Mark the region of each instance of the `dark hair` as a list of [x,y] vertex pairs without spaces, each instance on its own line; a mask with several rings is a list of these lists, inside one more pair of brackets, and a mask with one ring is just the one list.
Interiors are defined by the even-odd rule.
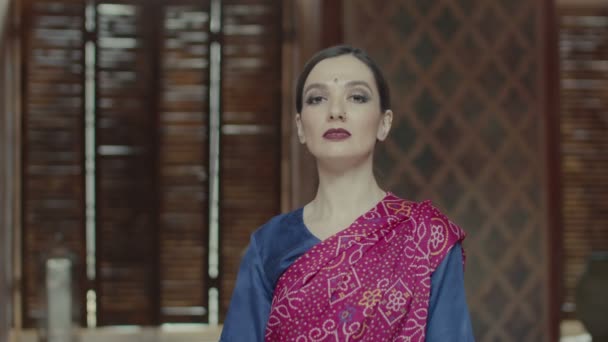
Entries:
[[316,53],[312,58],[308,60],[298,78],[296,86],[296,109],[297,113],[301,113],[303,102],[303,88],[308,77],[313,68],[320,62],[329,58],[350,54],[368,66],[372,72],[379,92],[380,100],[380,108],[382,112],[390,109],[390,97],[388,85],[379,67],[364,50],[347,45],[337,45],[322,50]]

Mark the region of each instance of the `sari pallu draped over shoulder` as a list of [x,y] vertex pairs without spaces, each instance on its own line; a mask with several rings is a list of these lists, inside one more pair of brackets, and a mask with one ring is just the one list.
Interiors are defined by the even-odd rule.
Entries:
[[275,289],[265,335],[265,341],[424,341],[431,286],[431,275],[454,244],[464,239],[465,233],[427,201],[420,203],[405,201],[390,193],[372,209],[361,216],[346,229],[316,245],[295,261],[279,279]]

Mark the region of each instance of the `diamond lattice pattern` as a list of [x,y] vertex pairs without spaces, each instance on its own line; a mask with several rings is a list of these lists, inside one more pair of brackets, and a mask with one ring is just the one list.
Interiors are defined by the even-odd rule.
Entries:
[[541,7],[537,2],[502,0],[387,1],[380,9],[373,1],[355,0],[345,2],[345,42],[367,49],[381,66],[391,85],[392,108],[396,116],[390,139],[379,147],[376,156],[381,183],[399,195],[416,200],[431,199],[469,233],[465,246],[467,252],[466,285],[476,339],[480,341],[537,341],[546,339],[547,305],[544,294],[547,284],[545,246],[546,226],[542,196],[529,196],[545,192],[541,177],[544,173],[542,142],[543,119],[536,84],[542,63],[537,22]]

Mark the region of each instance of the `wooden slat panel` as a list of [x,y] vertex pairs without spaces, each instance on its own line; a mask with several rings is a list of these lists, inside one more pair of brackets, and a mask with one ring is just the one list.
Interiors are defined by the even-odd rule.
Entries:
[[97,263],[98,325],[127,324],[147,325],[156,323],[157,311],[156,301],[157,275],[156,251],[157,233],[155,178],[155,143],[156,121],[152,66],[153,51],[147,35],[152,24],[148,19],[141,3],[120,1],[120,4],[97,2],[97,53],[96,64],[97,86],[96,138],[97,166]]
[[84,231],[83,102],[83,6],[81,1],[57,0],[42,1],[34,0],[24,3],[28,19],[24,37],[25,64],[24,85],[23,151],[23,219],[24,323],[26,327],[35,327],[44,307],[44,286],[43,259],[48,256],[54,247],[62,246],[68,249],[79,266],[84,266]]
[[[96,278],[98,325],[153,324],[164,322],[198,322],[207,320],[202,313],[207,309],[208,161],[208,66],[209,30],[208,1],[165,1],[157,2],[116,0],[96,3],[95,65],[96,95],[95,145],[96,149]],[[84,267],[84,192],[83,143],[84,131],[83,38],[84,2],[80,0],[33,1],[31,7],[33,28],[28,33],[24,135],[24,240],[26,321],[31,327],[41,307],[39,261],[59,225],[70,248]],[[273,1],[223,1],[222,68],[221,208],[222,238],[222,311],[228,303],[240,256],[251,232],[279,211],[280,47],[280,10]]]
[[[587,258],[593,250],[608,250],[608,171],[608,136],[606,132],[608,125],[608,117],[605,112],[608,107],[608,69],[605,64],[608,59],[608,11],[590,8],[581,10],[574,8],[562,8],[560,15],[561,87],[561,122],[563,189],[564,255],[565,259],[564,272],[565,303],[575,303],[575,290],[581,276],[585,269]],[[572,318],[576,312],[566,312],[566,317]]]
[[[220,177],[221,200],[220,207],[221,239],[221,314],[226,312],[242,253],[248,243],[251,232],[280,211],[280,206],[280,87],[281,7],[280,2],[264,0],[225,0],[223,4],[222,108],[221,162]],[[255,125],[245,127],[241,125]]]
[[207,243],[208,225],[208,82],[209,2],[197,0],[164,7],[161,72],[160,141],[159,157],[160,169],[160,272],[161,322],[201,322],[206,320],[207,304],[206,274],[208,255]]

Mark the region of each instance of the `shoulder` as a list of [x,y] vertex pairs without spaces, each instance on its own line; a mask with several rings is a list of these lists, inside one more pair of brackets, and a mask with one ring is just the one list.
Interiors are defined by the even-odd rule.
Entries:
[[425,251],[433,268],[437,267],[455,244],[462,242],[467,235],[464,231],[430,201],[428,200],[416,204],[411,216],[415,222],[415,238],[420,248]]
[[[457,234],[464,234],[464,232],[455,224],[429,200],[418,202],[401,198],[392,194],[389,198],[385,200],[394,214],[395,211],[403,214],[416,221],[416,226],[418,227],[422,224],[424,224],[423,228],[425,228],[432,223],[443,223],[447,226],[451,227],[453,232]],[[399,204],[397,210],[395,210],[395,204]]]
[[419,226],[423,223],[426,227],[441,226],[446,229],[447,229],[450,234],[453,234],[460,239],[463,239],[466,235],[464,231],[436,206],[429,200],[424,200],[426,201],[416,203],[412,214],[413,218],[417,221]]
[[277,237],[282,236],[287,232],[284,231],[298,224],[298,213],[300,209],[298,209],[293,211],[276,215],[262,225],[252,233],[252,238],[259,247],[266,245],[271,241],[277,240]]
[[251,239],[258,256],[270,281],[274,283],[286,268],[294,261],[318,242],[308,231],[303,222],[301,208],[293,211],[276,216],[271,219],[254,232]]

